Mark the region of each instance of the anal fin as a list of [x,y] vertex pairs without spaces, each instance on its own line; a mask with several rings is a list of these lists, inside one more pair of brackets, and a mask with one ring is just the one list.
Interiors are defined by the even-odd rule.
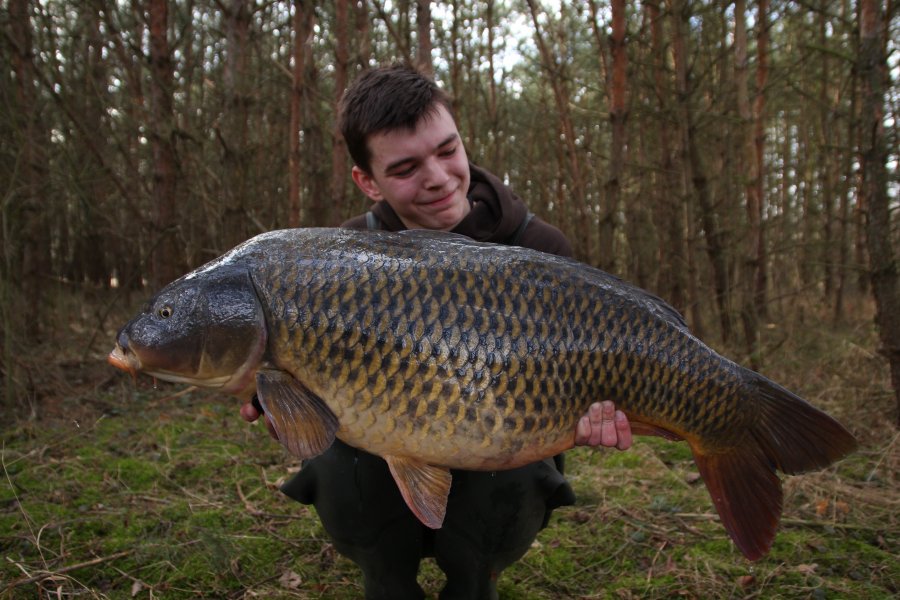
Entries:
[[653,436],[657,436],[672,441],[682,441],[684,438],[678,434],[662,427],[640,421],[635,417],[628,415],[632,432],[634,435]]
[[273,424],[281,444],[293,455],[304,460],[320,454],[332,444],[340,424],[338,419],[324,401],[304,387],[300,382],[288,373],[273,369],[260,369],[257,374],[257,392],[260,403]]
[[449,469],[428,464],[413,458],[387,455],[383,457],[386,461],[404,499],[411,510],[422,523],[433,529],[441,528],[444,518],[452,477]]

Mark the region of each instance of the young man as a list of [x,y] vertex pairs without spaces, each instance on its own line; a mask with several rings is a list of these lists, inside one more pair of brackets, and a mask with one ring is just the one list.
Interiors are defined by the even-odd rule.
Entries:
[[[555,507],[574,503],[574,493],[562,474],[562,455],[507,472],[454,472],[444,525],[437,531],[423,526],[407,508],[383,459],[337,441],[327,452],[304,463],[302,470],[281,491],[302,503],[313,504],[336,548],[363,568],[366,599],[422,598],[424,594],[416,580],[421,557],[433,556],[448,578],[440,598],[496,598],[496,577],[506,567],[523,556]],[[469,163],[451,109],[450,99],[431,79],[408,67],[394,66],[372,70],[360,76],[346,92],[341,107],[340,126],[353,161],[352,180],[374,203],[370,212],[345,222],[343,227],[397,231],[416,228],[451,231],[482,241],[519,245],[566,256],[572,253],[571,245],[560,231],[530,213],[524,203],[493,175]],[[573,433],[577,444],[626,448],[632,444],[628,419],[609,402],[594,404]],[[242,408],[242,416],[251,422],[261,415],[250,403]]]

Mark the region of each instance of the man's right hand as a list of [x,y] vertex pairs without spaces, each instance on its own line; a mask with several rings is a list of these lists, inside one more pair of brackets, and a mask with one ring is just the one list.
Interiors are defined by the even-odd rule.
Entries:
[[278,436],[272,423],[268,416],[263,413],[258,407],[258,401],[254,395],[254,401],[248,402],[243,405],[240,410],[240,414],[243,419],[248,422],[254,422],[260,418],[260,416],[264,416],[264,421],[270,435],[273,439],[278,440]]

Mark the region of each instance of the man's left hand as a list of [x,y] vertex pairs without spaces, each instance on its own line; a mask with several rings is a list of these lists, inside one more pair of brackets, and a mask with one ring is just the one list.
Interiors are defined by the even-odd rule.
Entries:
[[616,410],[613,401],[596,402],[590,406],[587,414],[579,420],[576,430],[575,445],[614,447],[620,450],[628,449],[632,444],[632,434],[630,425],[626,415],[622,411]]

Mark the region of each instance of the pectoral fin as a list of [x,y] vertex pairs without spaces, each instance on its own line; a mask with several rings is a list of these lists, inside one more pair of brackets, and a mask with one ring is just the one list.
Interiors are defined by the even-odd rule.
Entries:
[[412,458],[395,456],[384,456],[401,493],[408,506],[421,522],[432,529],[437,529],[441,527],[444,519],[451,482],[450,470],[445,467],[434,466]]
[[280,442],[292,454],[302,459],[310,458],[321,453],[330,446],[340,425],[338,419],[325,402],[307,389],[296,379],[286,372],[269,369],[257,372],[257,392],[260,403],[273,424]]

